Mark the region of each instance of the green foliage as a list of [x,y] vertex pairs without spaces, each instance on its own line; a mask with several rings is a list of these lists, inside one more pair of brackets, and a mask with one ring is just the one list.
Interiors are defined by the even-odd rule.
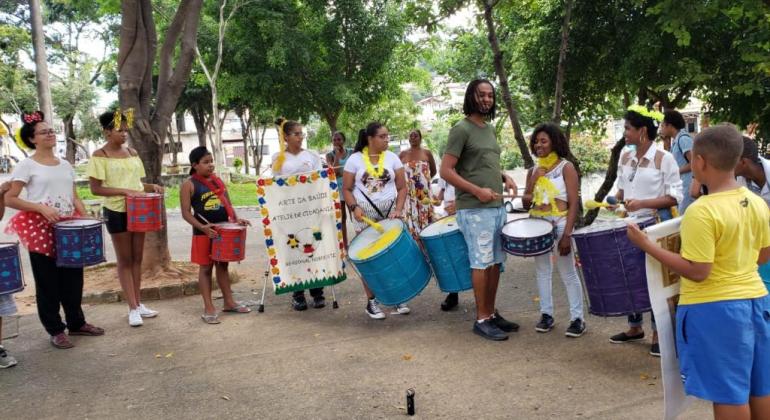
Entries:
[[31,47],[31,39],[29,33],[22,28],[13,25],[0,23],[0,114],[18,114],[23,110],[29,111],[37,108],[37,97],[34,78],[34,73],[24,68],[21,63],[21,52]]
[[236,173],[240,173],[243,166],[243,161],[241,158],[237,157],[233,160],[233,165],[236,171]]
[[609,163],[610,151],[607,147],[602,144],[600,138],[586,135],[573,135],[570,139],[570,149],[575,157],[579,160],[581,171],[585,174],[600,172],[605,172]]

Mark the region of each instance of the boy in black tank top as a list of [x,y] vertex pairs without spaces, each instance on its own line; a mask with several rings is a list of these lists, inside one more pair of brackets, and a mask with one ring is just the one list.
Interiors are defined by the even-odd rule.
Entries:
[[218,236],[212,224],[230,221],[242,225],[251,225],[248,221],[237,218],[228,196],[224,183],[215,175],[212,155],[204,146],[193,149],[190,154],[191,177],[182,184],[180,192],[180,202],[183,219],[193,226],[191,261],[199,266],[199,287],[204,303],[204,312],[201,317],[205,323],[219,324],[218,314],[211,297],[212,270],[216,266],[216,279],[222,293],[224,302],[224,312],[249,313],[251,309],[234,300],[230,286],[228,267],[228,262],[213,261],[210,257],[212,239]]

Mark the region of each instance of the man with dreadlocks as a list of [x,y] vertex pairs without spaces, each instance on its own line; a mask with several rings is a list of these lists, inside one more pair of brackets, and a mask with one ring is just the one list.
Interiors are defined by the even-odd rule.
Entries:
[[502,200],[503,184],[515,195],[516,186],[512,179],[501,172],[500,159],[501,149],[496,139],[494,126],[488,122],[495,117],[495,89],[489,80],[478,79],[471,82],[466,89],[463,111],[466,116],[451,129],[446,150],[441,163],[440,176],[456,188],[457,222],[468,246],[477,318],[473,328],[473,332],[487,339],[500,341],[508,338],[506,332],[516,332],[520,326],[504,319],[495,308],[495,300],[500,274],[505,257],[502,249],[501,230],[507,219]]

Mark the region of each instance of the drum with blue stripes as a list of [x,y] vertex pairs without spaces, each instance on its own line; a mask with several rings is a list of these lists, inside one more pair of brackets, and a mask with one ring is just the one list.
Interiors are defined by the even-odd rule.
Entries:
[[464,237],[459,229],[455,216],[448,216],[428,225],[419,235],[427,254],[439,287],[443,292],[452,293],[468,290],[472,288],[470,263],[467,246]]

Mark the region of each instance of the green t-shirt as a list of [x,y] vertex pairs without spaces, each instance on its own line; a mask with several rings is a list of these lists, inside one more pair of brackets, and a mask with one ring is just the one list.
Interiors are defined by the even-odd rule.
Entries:
[[[489,188],[502,195],[503,189],[500,161],[501,150],[496,138],[493,126],[487,123],[481,128],[466,118],[464,118],[455,125],[450,131],[445,153],[459,158],[454,169],[462,178],[482,188]],[[456,190],[456,209],[493,208],[502,206],[502,199],[491,201],[487,203],[480,202],[473,194],[457,189]]]

